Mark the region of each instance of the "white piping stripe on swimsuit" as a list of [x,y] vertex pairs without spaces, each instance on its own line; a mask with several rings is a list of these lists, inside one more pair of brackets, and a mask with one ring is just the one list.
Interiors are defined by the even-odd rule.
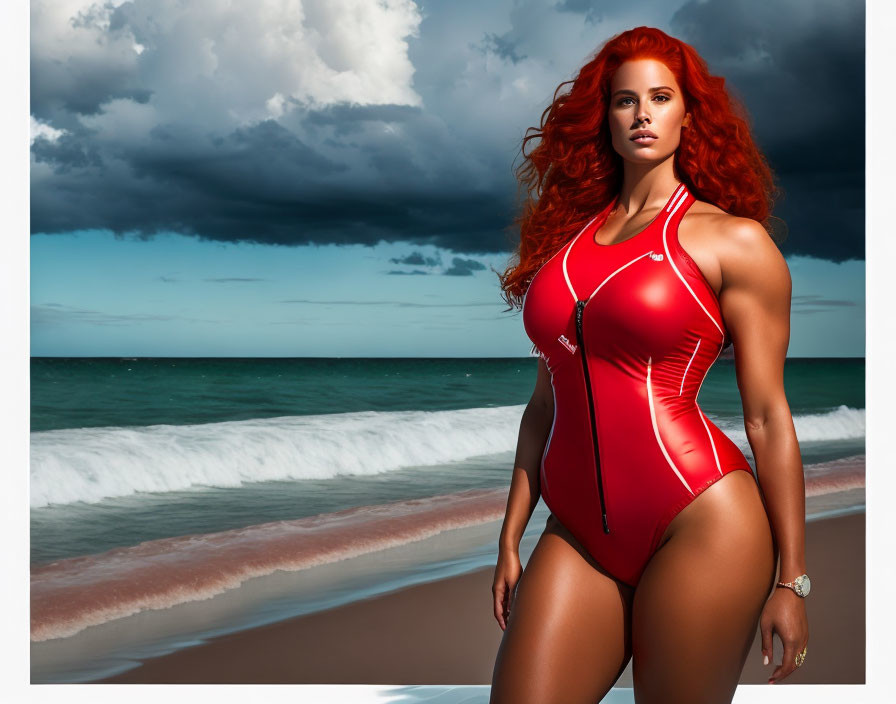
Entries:
[[[671,199],[671,201],[667,207],[665,212],[674,212],[677,208],[680,203],[687,197],[687,192],[683,190],[678,197]],[[679,188],[684,189],[683,184],[680,184]]]
[[[652,254],[652,250],[636,257],[618,268],[606,277],[594,290],[588,297],[586,300],[590,300],[610,279],[624,269],[641,259]],[[575,293],[573,290],[573,296],[575,299]]]
[[[672,260],[669,251],[666,233],[668,221],[671,217],[666,219],[663,228],[663,244],[667,259],[671,267],[703,311],[716,327],[722,336],[722,341],[724,344],[724,333],[719,323],[715,320],[694,292],[682,275],[677,267]],[[684,199],[681,199],[672,210],[673,215]]]
[[695,404],[701,416],[701,420],[707,433],[708,438],[710,443],[719,473],[723,474],[712,435],[706,423],[702,410],[697,403],[699,392],[709,370],[716,362],[721,352],[721,345],[713,361],[705,370],[696,394],[695,395]]
[[693,495],[693,491],[675,465],[668,453],[660,437],[654,409],[651,381],[651,373],[652,357],[650,357],[647,365],[646,386],[652,424],[656,440],[667,462],[689,492]]
[[682,376],[681,385],[679,395],[681,395],[683,391],[683,387],[686,376],[688,371],[700,345],[701,339],[698,339],[697,345],[696,345],[694,350],[684,372]]
[[587,223],[572,240],[569,244],[563,257],[562,266],[563,273],[568,287],[572,293],[574,300],[577,300],[567,271],[567,266],[566,264],[569,252],[571,251],[572,247],[577,240],[600,215],[599,213]]
[[[599,215],[598,214],[588,222],[576,236],[576,237],[562,247],[544,262],[535,273],[529,283],[529,287],[544,267],[565,249],[568,251],[572,244],[585,230],[596,220]],[[528,288],[523,300],[523,305],[521,311],[521,315],[524,314],[527,298],[528,300]],[[564,256],[564,274],[565,272],[565,254]]]

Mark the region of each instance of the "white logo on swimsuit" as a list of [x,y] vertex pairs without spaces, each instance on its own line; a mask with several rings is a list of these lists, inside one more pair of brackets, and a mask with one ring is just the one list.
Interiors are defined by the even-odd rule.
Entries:
[[663,259],[663,254],[659,253],[655,253],[651,250],[648,254],[655,261],[662,261]]
[[558,341],[572,353],[575,353],[577,346],[571,343],[565,335],[561,334],[558,338]]

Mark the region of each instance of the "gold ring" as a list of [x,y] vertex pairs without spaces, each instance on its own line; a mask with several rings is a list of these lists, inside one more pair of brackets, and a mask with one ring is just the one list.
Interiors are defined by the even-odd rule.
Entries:
[[807,650],[807,646],[804,646],[802,651],[796,655],[795,660],[796,667],[801,667],[805,659]]

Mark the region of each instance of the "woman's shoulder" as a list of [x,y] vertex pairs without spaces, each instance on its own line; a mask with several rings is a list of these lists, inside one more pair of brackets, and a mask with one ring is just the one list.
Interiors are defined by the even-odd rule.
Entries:
[[[776,278],[787,279],[787,266],[781,253],[771,236],[762,224],[752,218],[733,215],[710,203],[695,201],[680,223],[687,228],[686,238],[695,246],[711,253],[711,258],[718,262],[723,278],[727,282],[733,279],[751,279],[761,273],[766,277],[776,273]],[[694,213],[686,227],[684,221]]]
[[761,223],[751,218],[733,215],[710,203],[697,200],[688,209],[679,226],[679,241],[704,272],[717,290],[721,288],[722,282],[743,276],[752,276],[764,270],[780,270],[784,260],[777,246]]
[[724,245],[733,249],[752,248],[763,248],[769,244],[775,245],[768,232],[762,224],[752,218],[733,215],[708,202],[695,200],[682,219],[680,229],[685,229],[704,244]]

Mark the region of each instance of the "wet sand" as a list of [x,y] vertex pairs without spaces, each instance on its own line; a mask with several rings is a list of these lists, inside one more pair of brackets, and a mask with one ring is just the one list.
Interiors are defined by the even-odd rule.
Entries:
[[[148,660],[132,670],[94,682],[109,683],[283,683],[382,684],[489,684],[496,654],[503,633],[492,615],[492,567],[466,574],[406,588],[342,606],[223,636],[177,652]],[[806,524],[807,571],[812,579],[812,592],[805,602],[811,629],[806,663],[776,687],[785,684],[860,684],[865,683],[865,513],[816,520]],[[740,681],[745,684],[765,684],[775,665],[762,666],[759,629]],[[631,663],[615,685],[631,688]],[[776,639],[775,663],[781,660],[780,642]]]

